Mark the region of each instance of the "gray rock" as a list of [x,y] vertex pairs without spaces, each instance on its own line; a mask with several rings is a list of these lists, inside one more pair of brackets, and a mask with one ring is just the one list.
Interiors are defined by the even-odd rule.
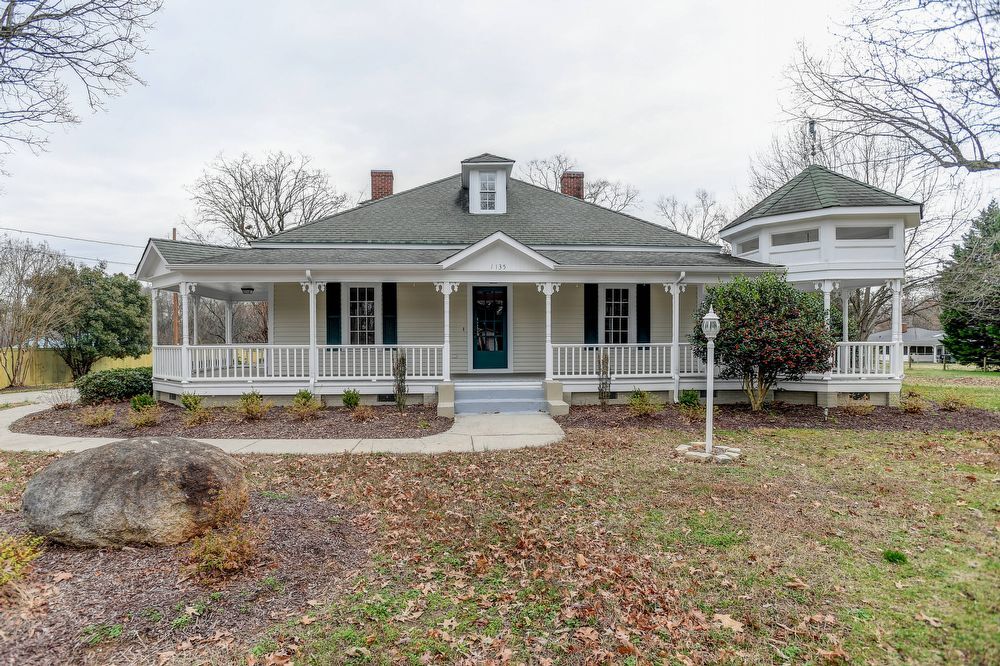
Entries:
[[246,506],[248,491],[241,464],[217,447],[178,437],[146,437],[119,441],[64,457],[49,465],[30,480],[22,499],[22,511],[30,528],[36,533],[68,545],[105,547],[133,544],[166,545],[181,543],[213,527],[237,518]]

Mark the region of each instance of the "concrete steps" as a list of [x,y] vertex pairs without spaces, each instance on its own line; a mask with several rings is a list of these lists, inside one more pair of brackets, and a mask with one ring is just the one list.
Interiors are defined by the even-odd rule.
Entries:
[[455,382],[455,414],[523,413],[548,412],[548,407],[545,397],[544,388],[541,381],[491,381],[487,382]]

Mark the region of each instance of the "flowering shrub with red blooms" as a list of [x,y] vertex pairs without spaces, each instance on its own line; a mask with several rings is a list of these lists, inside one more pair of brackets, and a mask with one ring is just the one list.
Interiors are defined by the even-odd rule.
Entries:
[[703,360],[707,355],[707,341],[701,330],[701,320],[711,305],[720,319],[721,329],[715,341],[716,361],[721,367],[720,378],[739,378],[754,411],[760,410],[768,392],[778,380],[799,381],[806,373],[822,373],[830,369],[835,346],[835,339],[826,325],[822,301],[818,294],[801,292],[788,283],[783,276],[767,273],[751,279],[739,275],[730,282],[708,288],[705,297],[695,314],[695,333],[690,337],[696,352]]

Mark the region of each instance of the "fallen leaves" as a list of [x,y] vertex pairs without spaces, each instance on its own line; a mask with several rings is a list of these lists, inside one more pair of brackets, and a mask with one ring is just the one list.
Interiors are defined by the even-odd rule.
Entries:
[[736,633],[742,633],[744,630],[744,623],[734,619],[731,615],[717,613],[713,615],[713,621],[718,627],[731,630]]
[[808,584],[797,577],[793,577],[792,579],[784,583],[784,587],[791,589],[800,590],[805,590],[811,588]]
[[921,611],[922,612],[917,613],[915,617],[916,620],[926,623],[932,627],[936,628],[940,628],[944,625],[940,619],[933,617],[927,615]]

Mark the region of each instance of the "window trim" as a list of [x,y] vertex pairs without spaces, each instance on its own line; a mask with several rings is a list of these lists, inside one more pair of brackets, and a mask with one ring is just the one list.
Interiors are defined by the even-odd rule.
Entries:
[[[819,243],[820,235],[820,230],[817,226],[812,228],[788,230],[786,231],[772,231],[770,235],[770,245],[772,248],[781,248],[793,246],[799,246]],[[808,235],[811,231],[816,233],[816,240],[808,240],[786,243],[779,243],[775,240],[778,236],[804,233]]]
[[[480,171],[478,180],[479,190],[479,211],[486,213],[495,213],[498,209],[498,174],[494,171]],[[493,194],[493,205],[491,209],[484,206],[484,194]],[[484,185],[490,180],[492,180],[492,189],[484,189]]]
[[369,346],[365,344],[354,344],[350,342],[351,337],[350,324],[350,288],[374,288],[375,310],[374,314],[375,322],[375,340],[374,345],[383,345],[382,310],[382,282],[376,282],[366,283],[358,282],[341,283],[341,346]]
[[[598,345],[629,344],[635,343],[637,336],[637,315],[636,284],[611,283],[599,283],[598,312],[599,318]],[[629,301],[628,329],[626,343],[606,343],[606,315],[607,289],[627,289]]]
[[[894,226],[890,224],[878,224],[876,225],[852,225],[836,226],[834,234],[835,240],[839,242],[849,242],[854,243],[858,242],[865,243],[882,241],[881,242],[891,241],[895,240],[895,233]],[[888,237],[864,238],[841,238],[840,233],[842,229],[852,230],[855,229],[875,229],[888,231]]]

